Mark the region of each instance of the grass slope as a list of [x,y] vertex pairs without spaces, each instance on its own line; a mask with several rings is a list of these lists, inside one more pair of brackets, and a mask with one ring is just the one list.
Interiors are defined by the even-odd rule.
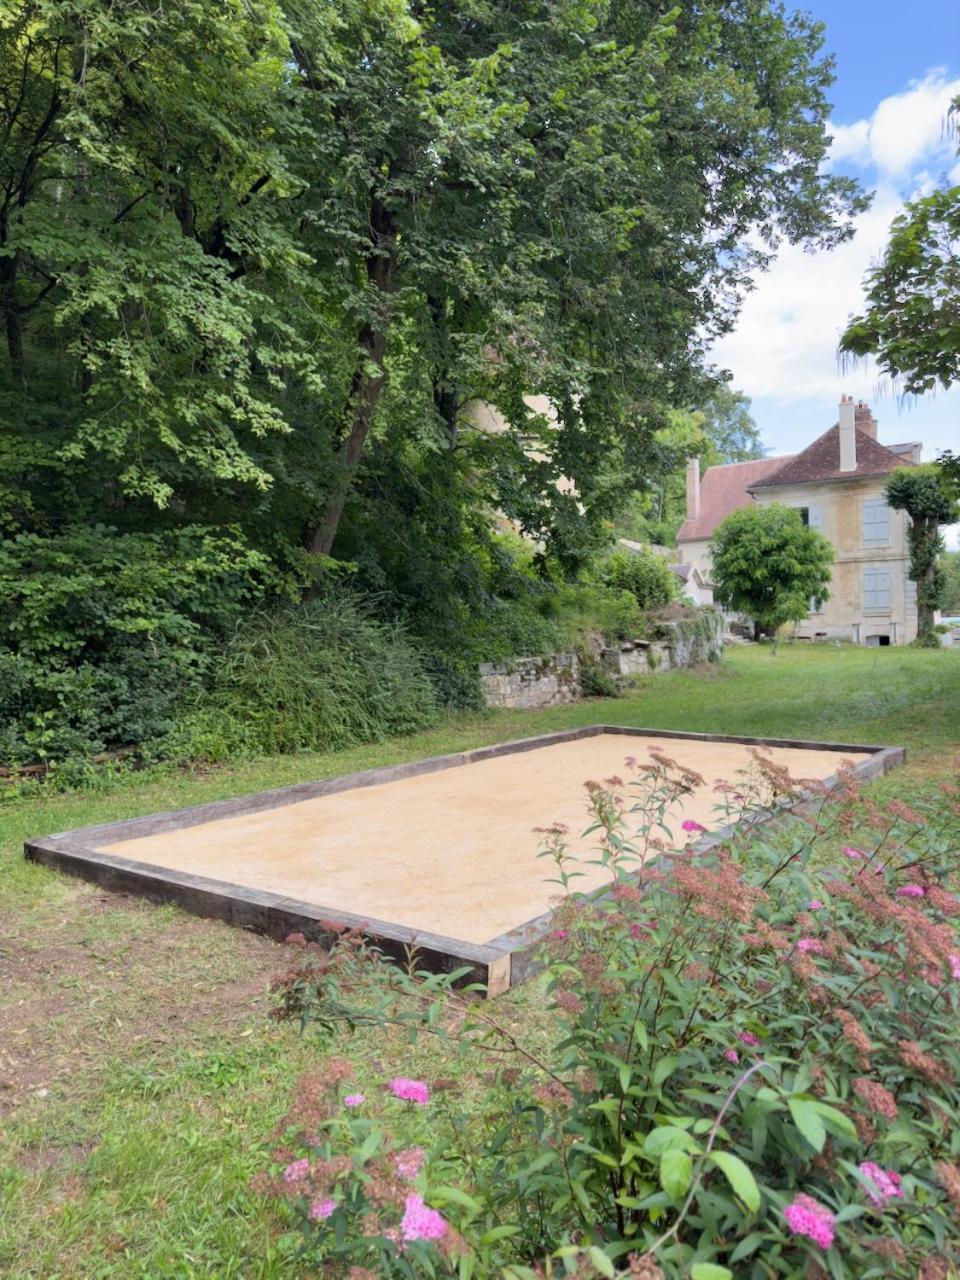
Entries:
[[[247,1185],[263,1163],[272,1125],[286,1111],[296,1078],[321,1058],[318,1044],[270,1018],[269,978],[284,966],[289,951],[264,939],[96,889],[22,862],[24,837],[575,725],[603,722],[650,727],[906,745],[909,767],[877,785],[902,792],[930,786],[960,747],[960,653],[791,646],[734,649],[717,673],[680,672],[649,677],[625,698],[451,722],[431,732],[353,751],[254,761],[200,776],[178,774],[107,782],[103,793],[47,794],[0,809],[0,1272],[29,1280],[120,1277],[142,1280],[244,1277],[271,1280],[299,1275],[292,1243]],[[398,1069],[444,1074],[433,1049],[418,1049],[414,1065],[403,1042],[386,1043],[359,1038],[350,1050],[372,1080]],[[521,1023],[534,1015],[536,1000],[522,990],[499,1002],[504,1017]]]

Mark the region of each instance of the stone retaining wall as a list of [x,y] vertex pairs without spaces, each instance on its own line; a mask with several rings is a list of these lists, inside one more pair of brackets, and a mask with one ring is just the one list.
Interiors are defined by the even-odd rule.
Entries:
[[601,654],[601,662],[610,675],[626,677],[720,661],[723,649],[723,618],[719,611],[704,608],[693,617],[659,622],[651,629],[651,638],[623,641],[618,645],[605,648]]
[[[650,638],[627,641],[600,650],[599,661],[604,671],[616,681],[631,676],[715,662],[723,655],[723,620],[719,611],[704,608],[692,616],[656,622],[652,625]],[[539,708],[573,701],[581,696],[580,665],[577,656],[571,653],[560,653],[546,656],[518,658],[507,662],[481,664],[479,670],[481,687],[487,706],[494,708]]]
[[487,706],[499,708],[536,708],[574,701],[580,696],[580,676],[577,655],[570,653],[559,653],[547,656],[518,658],[505,663],[484,663],[480,665],[480,681]]

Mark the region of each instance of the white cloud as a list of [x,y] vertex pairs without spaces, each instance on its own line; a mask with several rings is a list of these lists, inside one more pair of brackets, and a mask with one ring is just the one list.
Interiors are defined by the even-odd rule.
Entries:
[[944,71],[932,71],[900,93],[882,100],[868,120],[830,126],[834,135],[830,158],[848,171],[859,169],[865,187],[876,186],[872,205],[856,219],[854,238],[829,252],[807,252],[795,246],[784,246],[769,270],[758,278],[754,291],[747,296],[736,330],[717,344],[713,355],[719,366],[731,369],[734,384],[753,398],[774,398],[784,403],[816,399],[836,404],[844,391],[864,396],[876,391],[881,378],[870,360],[841,371],[836,347],[848,319],[863,308],[865,274],[882,256],[890,224],[907,197],[931,187],[956,156],[957,138],[946,135],[944,122],[950,101],[960,93],[960,78],[949,79]]
[[834,137],[829,156],[833,163],[848,162],[862,166],[873,165],[888,181],[906,176],[922,162],[947,161],[952,156],[955,144],[948,135],[945,123],[950,104],[960,93],[960,78],[949,79],[944,69],[932,71],[899,94],[889,96],[880,102],[869,119],[862,119],[851,124],[831,124],[830,130]]

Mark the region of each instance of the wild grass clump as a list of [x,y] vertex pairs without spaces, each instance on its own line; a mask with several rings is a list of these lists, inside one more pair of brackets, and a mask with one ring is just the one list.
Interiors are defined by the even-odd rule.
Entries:
[[401,626],[374,618],[369,602],[340,589],[306,603],[256,615],[238,629],[224,650],[211,692],[202,706],[183,721],[167,749],[188,758],[222,759],[238,755],[282,754],[295,751],[338,749],[417,731],[435,722],[439,713],[436,693],[421,656]]
[[960,941],[956,870],[960,841],[960,788],[950,785],[940,803],[913,808],[895,800],[883,807],[860,796],[852,768],[841,769],[840,798],[805,782],[805,810],[759,829],[753,823],[763,805],[799,798],[801,785],[759,754],[753,775],[717,786],[718,819],[738,824],[725,844],[697,849],[705,828],[693,819],[676,822],[684,798],[704,780],[653,751],[649,762],[628,762],[629,776],[588,784],[589,824],[611,883],[602,897],[575,894],[577,868],[563,826],[546,831],[544,855],[564,896],[542,956],[553,1035],[537,1040],[437,975],[416,979],[382,961],[353,935],[300,986],[284,984],[304,1019],[328,1028],[364,1025],[439,1037],[462,1053],[467,1076],[488,1056],[497,1069],[481,1102],[415,1078],[359,1080],[343,1059],[307,1082],[294,1104],[267,1188],[285,1198],[301,1226],[307,1264],[354,1277],[635,1277],[644,1280],[870,1280],[950,1280],[960,1268]]

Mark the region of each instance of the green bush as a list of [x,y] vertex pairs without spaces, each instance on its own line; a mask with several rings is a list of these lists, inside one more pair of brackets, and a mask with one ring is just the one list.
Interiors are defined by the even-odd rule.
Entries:
[[156,738],[170,729],[179,700],[201,689],[215,649],[245,607],[260,597],[269,571],[266,557],[248,549],[237,535],[195,527],[152,534],[123,533],[106,526],[66,530],[50,537],[24,533],[0,544],[0,761],[8,764],[82,756]]
[[920,813],[895,800],[884,809],[858,797],[855,777],[842,768],[842,802],[813,801],[807,815],[758,832],[749,821],[772,799],[798,798],[798,786],[758,757],[757,775],[718,787],[717,824],[734,821],[736,834],[718,849],[695,852],[704,826],[671,817],[695,780],[661,756],[626,783],[591,784],[589,812],[610,886],[604,897],[579,897],[565,827],[553,828],[544,851],[555,880],[569,889],[543,953],[552,1022],[524,1038],[513,1021],[453,990],[449,976],[412,977],[369,953],[355,936],[283,985],[287,1007],[322,1025],[396,1027],[443,1038],[473,1078],[484,1055],[501,1062],[480,1105],[414,1079],[347,1083],[354,1069],[342,1060],[296,1101],[273,1186],[294,1207],[313,1265],[366,1267],[378,1277],[631,1276],[652,1280],[949,1279],[960,1266],[960,1040],[960,900],[956,895],[960,787]]
[[678,581],[663,558],[648,551],[636,551],[618,550],[609,555],[599,563],[595,571],[599,580],[609,586],[631,592],[642,610],[662,607],[678,597]]
[[221,655],[210,694],[198,710],[186,718],[169,741],[168,751],[184,757],[224,758],[230,755],[336,749],[418,730],[434,722],[438,713],[436,693],[418,652],[402,627],[376,620],[369,603],[341,588],[304,604],[258,614],[239,628]]

